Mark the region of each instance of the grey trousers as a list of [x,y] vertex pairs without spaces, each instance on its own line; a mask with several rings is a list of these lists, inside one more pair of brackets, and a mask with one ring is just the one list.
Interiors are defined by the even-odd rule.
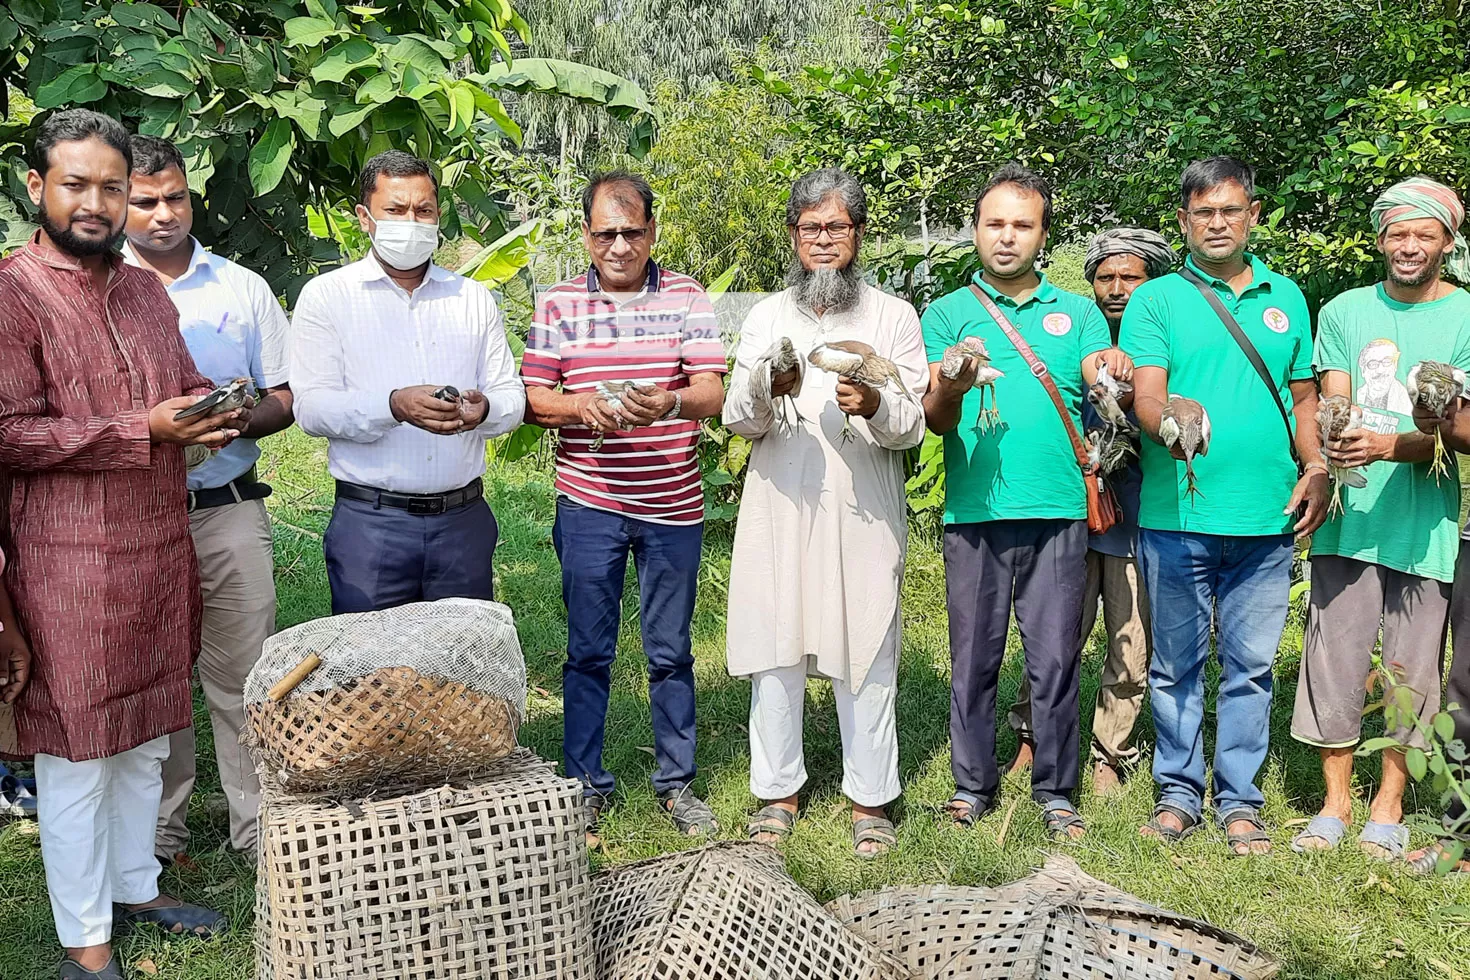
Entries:
[[[1398,681],[1414,691],[1414,711],[1421,716],[1439,711],[1444,649],[1451,585],[1338,555],[1313,556],[1310,563],[1310,604],[1291,729],[1295,739],[1322,748],[1348,748],[1358,743],[1372,657],[1382,623],[1382,661],[1401,673]],[[1390,735],[1422,749],[1425,740],[1413,726],[1402,725]]]
[[1032,773],[1032,796],[1039,802],[1071,798],[1079,780],[1079,640],[1088,535],[1086,521],[1037,519],[958,524],[946,527],[944,545],[952,673],[951,727],[952,773],[958,790],[975,795],[987,806],[997,797],[1000,776],[996,756],[996,712],[998,679],[1005,652],[1011,610],[1014,605],[1030,687],[1036,749]]

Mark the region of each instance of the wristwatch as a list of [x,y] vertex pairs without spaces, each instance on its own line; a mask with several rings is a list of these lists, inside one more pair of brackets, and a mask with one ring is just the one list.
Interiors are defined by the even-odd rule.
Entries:
[[661,416],[661,420],[675,419],[679,417],[682,409],[682,394],[674,391],[673,395],[674,401],[671,409]]

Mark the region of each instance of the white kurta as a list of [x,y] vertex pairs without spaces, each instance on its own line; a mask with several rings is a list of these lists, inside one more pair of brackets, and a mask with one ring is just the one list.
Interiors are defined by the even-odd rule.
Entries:
[[[727,664],[730,675],[739,676],[803,664],[809,672],[843,682],[855,693],[861,688],[877,656],[897,656],[899,604],[907,531],[902,451],[922,443],[925,427],[921,398],[928,384],[928,364],[918,318],[909,303],[865,285],[855,309],[818,318],[794,302],[790,289],[760,302],[746,318],[721,420],[729,429],[753,441],[739,513],[732,558],[727,631]],[[750,382],[753,364],[782,336],[789,338],[802,359],[819,343],[846,340],[864,341],[899,367],[905,391],[890,385],[880,391],[880,407],[871,420],[852,417],[852,440],[843,445],[838,435],[846,417],[836,404],[837,375],[807,364],[796,407],[805,421],[796,420],[788,432],[776,423],[773,403],[753,395]]]

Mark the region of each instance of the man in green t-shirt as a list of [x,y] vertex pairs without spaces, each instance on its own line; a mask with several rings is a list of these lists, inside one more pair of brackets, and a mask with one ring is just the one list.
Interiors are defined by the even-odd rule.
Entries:
[[[1293,533],[1310,534],[1325,518],[1328,478],[1318,442],[1308,309],[1299,288],[1247,252],[1248,238],[1260,214],[1251,167],[1226,156],[1193,163],[1183,174],[1178,221],[1190,253],[1184,269],[1140,285],[1124,312],[1119,345],[1134,358],[1135,409],[1143,431],[1139,553],[1152,615],[1151,703],[1156,733],[1154,776],[1162,795],[1143,834],[1173,842],[1199,828],[1206,780],[1203,748],[1204,674],[1213,624],[1221,668],[1212,800],[1232,854],[1266,853],[1271,846],[1258,812],[1264,798],[1255,781],[1267,753],[1273,664],[1287,612]],[[1213,430],[1206,455],[1194,459],[1199,493],[1190,493],[1183,462],[1160,441],[1160,425],[1171,393],[1201,403]],[[1213,303],[1228,313],[1265,369],[1259,373]],[[1292,442],[1306,469],[1300,478],[1292,454]]]
[[[1453,190],[1423,177],[1393,185],[1375,203],[1370,213],[1386,272],[1384,282],[1342,293],[1321,310],[1315,350],[1322,393],[1352,399],[1362,422],[1326,449],[1330,463],[1358,468],[1367,485],[1339,487],[1343,510],[1317,530],[1312,542],[1310,607],[1292,724],[1293,737],[1320,749],[1326,787],[1324,806],[1291,843],[1296,851],[1328,849],[1339,843],[1352,819],[1352,772],[1372,658],[1382,625],[1382,660],[1402,673],[1397,679],[1412,693],[1415,715],[1439,710],[1444,636],[1459,545],[1459,467],[1438,476],[1431,467],[1435,438],[1417,430],[1405,381],[1414,365],[1429,358],[1470,370],[1470,294],[1441,277],[1445,263],[1464,242],[1455,240],[1465,211]],[[1382,752],[1382,777],[1358,842],[1369,855],[1396,860],[1404,857],[1410,832],[1403,822],[1402,798],[1408,775],[1404,751]],[[1410,747],[1425,748],[1425,739],[1408,718],[1401,718],[1389,733]]]
[[[1110,343],[1108,323],[1090,299],[1059,290],[1034,269],[1052,220],[1051,192],[1044,179],[1014,163],[998,171],[980,194],[975,211],[975,241],[982,268],[971,284],[931,303],[921,321],[932,376],[924,404],[928,428],[943,436],[946,473],[945,559],[952,670],[951,737],[955,793],[948,808],[957,825],[970,826],[996,802],[1000,778],[995,752],[998,679],[1014,603],[1030,683],[1035,749],[1031,788],[1053,839],[1079,838],[1085,829],[1071,799],[1079,778],[1078,644],[1088,541],[1086,490],[1068,429],[1039,375],[1050,376],[1075,428],[1080,428],[1084,387],[1096,379],[1098,363],[1106,362],[1115,377],[1130,379],[1133,363]],[[981,389],[973,388],[979,364],[972,358],[953,380],[942,376],[940,363],[947,349],[970,336],[982,340],[1000,377],[993,384],[999,419],[981,413]],[[1045,370],[1035,372],[986,308],[982,295],[1011,325]]]

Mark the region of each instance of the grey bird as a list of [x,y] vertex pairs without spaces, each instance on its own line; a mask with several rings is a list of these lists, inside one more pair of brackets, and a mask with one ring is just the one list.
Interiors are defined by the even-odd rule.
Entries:
[[[1362,410],[1343,395],[1329,395],[1321,398],[1316,416],[1321,444],[1325,450],[1329,442],[1339,441],[1347,431],[1361,427]],[[1336,466],[1328,462],[1328,473],[1334,484],[1332,499],[1328,507],[1329,517],[1342,512],[1341,487],[1360,488],[1367,486],[1367,478],[1359,469]]]
[[750,378],[751,387],[758,400],[768,400],[772,398],[771,389],[775,377],[793,371],[797,372],[797,380],[789,393],[775,400],[774,407],[777,421],[783,430],[789,430],[793,424],[791,416],[802,422],[807,421],[795,407],[795,397],[800,394],[803,379],[801,373],[801,361],[790,339],[783,336],[776,341],[758,358],[753,366]]
[[1089,388],[1087,394],[1088,401],[1092,404],[1101,418],[1107,423],[1129,435],[1135,434],[1137,430],[1120,406],[1120,399],[1133,390],[1132,385],[1113,377],[1105,362],[1098,365],[1096,380]]
[[1130,455],[1137,455],[1129,436],[1110,424],[1089,429],[1086,435],[1090,463],[1105,475],[1111,475],[1124,467]]
[[1193,466],[1193,457],[1207,453],[1211,434],[1211,427],[1208,415],[1200,403],[1176,394],[1170,394],[1160,422],[1159,435],[1164,446],[1172,450],[1177,446],[1184,457],[1187,496],[1192,497],[1199,493]]
[[[817,345],[808,355],[809,363],[824,370],[846,377],[871,388],[880,389],[891,382],[901,390],[902,384],[898,368],[889,360],[881,356],[868,344],[858,341],[839,341]],[[844,443],[852,439],[851,417],[845,415],[843,426],[839,433],[839,439]]]
[[248,378],[237,378],[224,385],[218,387],[191,405],[177,412],[174,417],[174,421],[182,421],[202,416],[213,416],[227,413],[242,407],[248,397],[254,397],[256,393],[252,380]]
[[460,398],[460,393],[458,389],[451,385],[444,385],[435,390],[432,394],[432,397],[438,400],[458,402]]
[[[1406,387],[1412,401],[1422,407],[1441,420],[1447,420],[1453,407],[1465,391],[1467,376],[1465,371],[1444,362],[1427,360],[1417,363],[1409,372]],[[1448,455],[1445,451],[1440,433],[1436,429],[1434,454],[1431,468],[1437,479],[1448,472]]]
[[[946,349],[940,363],[940,375],[949,381],[957,378],[964,370],[969,360],[976,361],[976,375],[973,387],[980,390],[980,407],[976,428],[986,429],[998,423],[999,416],[994,385],[997,379],[1004,377],[1004,373],[990,365],[990,356],[982,340],[977,337],[969,336]],[[986,408],[986,391],[990,393],[990,408]]]
[[[598,381],[596,385],[596,390],[615,415],[623,411],[622,397],[630,390],[637,390],[644,393],[651,393],[657,386],[647,382],[625,381]],[[598,431],[590,446],[590,451],[597,452],[602,447],[606,432]],[[625,428],[632,429],[633,425],[626,425]]]

